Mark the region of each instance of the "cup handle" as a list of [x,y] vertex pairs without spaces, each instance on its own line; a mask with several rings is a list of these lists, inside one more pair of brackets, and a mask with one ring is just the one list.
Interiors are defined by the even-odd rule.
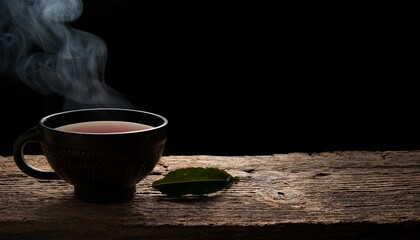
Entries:
[[19,169],[23,172],[32,177],[42,179],[61,179],[54,171],[48,171],[39,169],[29,164],[25,159],[23,152],[25,145],[30,142],[39,142],[38,137],[38,132],[36,127],[29,129],[20,135],[14,144],[13,152],[14,160]]

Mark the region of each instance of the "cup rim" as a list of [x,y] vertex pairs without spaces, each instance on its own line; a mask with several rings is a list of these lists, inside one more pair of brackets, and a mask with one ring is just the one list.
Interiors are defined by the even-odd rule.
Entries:
[[[69,134],[84,135],[113,135],[132,134],[141,132],[145,132],[154,131],[163,128],[168,124],[168,120],[164,117],[158,114],[152,112],[133,109],[125,108],[110,108],[103,107],[99,108],[88,108],[72,110],[63,111],[51,114],[44,117],[38,122],[42,127],[51,131]],[[97,111],[128,111],[151,115],[160,119],[164,122],[157,126],[153,126],[150,128],[140,130],[120,132],[99,133],[81,132],[76,132],[59,130],[55,128],[45,125],[44,122],[53,117],[64,114],[76,112]]]

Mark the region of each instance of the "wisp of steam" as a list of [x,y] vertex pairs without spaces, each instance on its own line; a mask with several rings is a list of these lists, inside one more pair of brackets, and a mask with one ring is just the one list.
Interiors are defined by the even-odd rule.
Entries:
[[105,82],[105,66],[107,58],[107,48],[105,42],[93,34],[72,28],[70,23],[80,17],[83,11],[83,4],[81,0],[0,0],[0,74],[13,78],[19,79],[36,91],[42,94],[57,94],[65,98],[64,109],[95,107],[120,107],[129,108],[133,107],[122,95],[108,86]]

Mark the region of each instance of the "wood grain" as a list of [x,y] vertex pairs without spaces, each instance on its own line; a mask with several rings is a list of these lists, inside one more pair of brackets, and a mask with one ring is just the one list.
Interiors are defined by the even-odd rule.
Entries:
[[[72,186],[61,180],[38,180],[24,174],[15,165],[11,157],[0,157],[0,239],[19,239],[29,236],[33,239],[65,239],[70,238],[99,239],[179,239],[304,239],[420,239],[420,151],[393,152],[341,152],[276,154],[267,156],[164,156],[151,174],[138,184],[135,198],[127,203],[104,205],[84,203],[74,198]],[[163,177],[167,172],[184,167],[218,167],[241,179],[229,189],[205,196],[167,197],[151,187],[152,182]],[[43,156],[28,156],[31,162],[41,168],[49,168]]]

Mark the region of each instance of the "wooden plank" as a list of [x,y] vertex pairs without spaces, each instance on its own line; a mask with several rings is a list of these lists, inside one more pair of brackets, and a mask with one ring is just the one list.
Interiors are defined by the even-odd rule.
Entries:
[[[394,152],[341,152],[277,154],[270,156],[164,156],[151,174],[138,184],[135,198],[127,203],[104,205],[84,203],[74,198],[72,186],[61,180],[40,180],[27,176],[16,167],[11,157],[0,157],[0,239],[18,239],[29,235],[33,239],[64,239],[68,237],[91,239],[115,238],[168,239],[219,239],[223,238],[236,239],[323,239],[327,236],[348,239],[362,236],[371,239],[420,239],[420,189],[420,151]],[[152,182],[163,177],[167,172],[184,167],[218,167],[241,179],[229,189],[206,196],[168,197],[150,187]],[[49,168],[43,156],[29,156],[32,162],[42,168]]]

